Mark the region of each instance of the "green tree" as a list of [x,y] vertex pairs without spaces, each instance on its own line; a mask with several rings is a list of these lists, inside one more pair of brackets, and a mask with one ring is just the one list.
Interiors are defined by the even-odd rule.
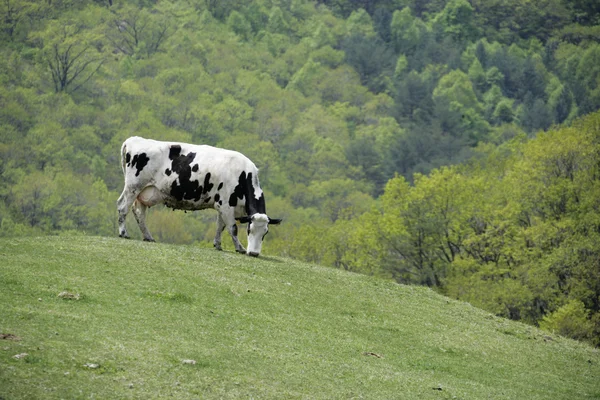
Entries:
[[458,42],[475,40],[479,34],[478,29],[474,20],[474,9],[468,1],[464,0],[452,0],[447,3],[442,12],[436,15],[433,21],[434,28],[439,30],[438,35],[448,35]]
[[442,77],[439,82],[433,93],[433,100],[436,106],[436,112],[440,119],[444,130],[455,136],[464,138],[469,144],[473,145],[486,136],[489,130],[487,122],[480,116],[483,109],[477,98],[471,82],[468,77],[464,72],[458,70],[454,70]]
[[287,33],[290,29],[289,24],[285,17],[284,13],[280,7],[274,6],[271,10],[266,28],[269,32],[283,34]]
[[244,40],[248,40],[252,32],[252,27],[251,25],[242,14],[237,11],[233,10],[229,15],[227,22],[228,27],[234,32],[238,35]]
[[355,34],[345,39],[342,43],[342,50],[344,50],[346,56],[345,61],[355,68],[359,75],[363,84],[367,86],[373,91],[377,93],[383,91],[388,88],[387,81],[391,82],[391,77],[394,70],[396,59],[392,52],[382,40],[377,36],[364,36],[359,34]]
[[31,37],[37,42],[40,48],[40,54],[47,69],[50,73],[55,92],[74,92],[91,79],[100,68],[107,57],[102,51],[101,36],[86,26],[86,21],[77,20],[74,18],[69,20],[56,20],[49,23],[44,31],[32,33]]
[[158,52],[165,41],[173,32],[174,28],[169,17],[156,9],[152,12],[145,8],[140,8],[133,5],[126,4],[117,9],[113,15],[107,28],[106,36],[114,48],[118,51],[126,55],[142,58],[147,58]]
[[353,11],[346,21],[346,28],[348,36],[357,35],[368,37],[373,37],[375,34],[371,17],[364,9],[358,9],[360,10]]
[[391,23],[391,35],[394,46],[397,53],[402,54],[411,55],[415,53],[417,49],[422,43],[424,38],[428,34],[429,29],[425,23],[419,18],[414,17],[411,13],[410,8],[406,7],[405,9],[394,11]]
[[577,300],[572,300],[551,314],[544,317],[540,322],[540,327],[545,330],[578,340],[590,340],[593,336],[593,325],[589,318],[589,312],[581,301]]
[[0,8],[0,32],[8,36],[9,40],[15,40],[15,36],[19,34],[23,25],[28,25],[28,19],[31,19],[35,18],[36,14],[44,12],[46,7],[45,5],[36,2],[24,0],[4,0]]

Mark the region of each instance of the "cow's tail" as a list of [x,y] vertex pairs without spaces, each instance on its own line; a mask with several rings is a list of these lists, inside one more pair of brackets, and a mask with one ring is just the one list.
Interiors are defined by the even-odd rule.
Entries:
[[126,155],[127,151],[126,144],[128,142],[124,142],[121,148],[121,164],[124,176],[125,174],[126,176]]

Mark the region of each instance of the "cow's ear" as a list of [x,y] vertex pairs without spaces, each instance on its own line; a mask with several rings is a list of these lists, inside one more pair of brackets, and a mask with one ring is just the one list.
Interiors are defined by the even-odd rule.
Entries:
[[239,221],[239,222],[243,224],[251,222],[251,218],[247,216],[243,216],[245,217],[240,217],[235,219]]
[[281,223],[282,221],[282,219],[273,219],[269,218],[269,222],[268,223],[273,225],[277,225]]

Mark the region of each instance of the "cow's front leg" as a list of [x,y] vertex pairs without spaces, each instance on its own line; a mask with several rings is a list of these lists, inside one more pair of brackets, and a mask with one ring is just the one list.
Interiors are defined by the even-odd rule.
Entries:
[[135,201],[133,205],[133,212],[144,238],[144,241],[155,242],[146,225],[145,220],[147,206],[146,206],[138,201]]
[[233,241],[235,248],[236,251],[240,253],[246,253],[246,250],[242,245],[239,240],[237,236],[238,231],[237,224],[233,223],[235,224],[230,225],[228,229]]
[[216,231],[215,238],[213,244],[216,250],[222,250],[221,241],[221,236],[224,229],[226,225],[222,218],[220,212],[217,216],[216,227]]

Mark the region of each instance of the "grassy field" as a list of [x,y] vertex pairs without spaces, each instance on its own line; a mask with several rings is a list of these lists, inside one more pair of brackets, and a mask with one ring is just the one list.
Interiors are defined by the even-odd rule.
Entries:
[[45,237],[0,240],[0,399],[196,399],[214,398],[433,399],[600,399],[600,352],[586,345],[545,333],[532,327],[502,319],[463,303],[440,296],[427,288],[404,286],[378,279],[267,256],[258,259],[211,249],[99,237]]

